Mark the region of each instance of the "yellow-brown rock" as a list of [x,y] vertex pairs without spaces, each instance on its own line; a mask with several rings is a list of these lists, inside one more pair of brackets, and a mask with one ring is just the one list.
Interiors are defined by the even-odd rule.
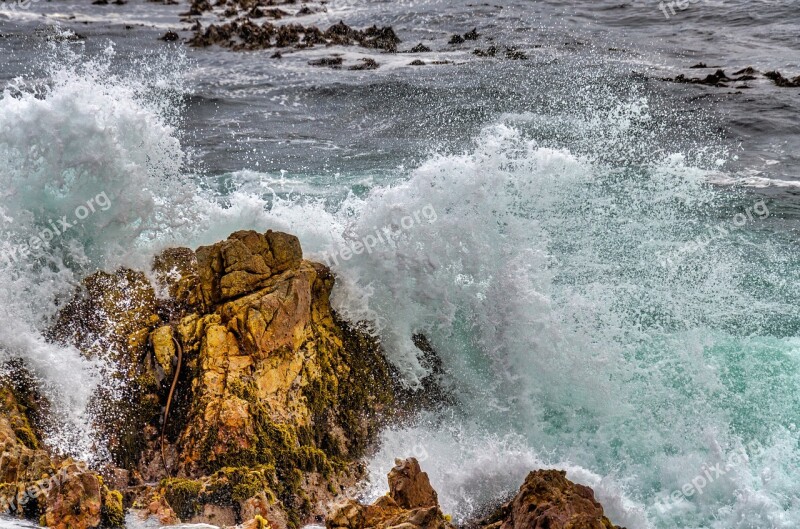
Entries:
[[86,529],[99,527],[101,520],[101,483],[96,473],[90,472],[84,467],[72,462],[67,462],[56,474],[55,486],[50,489],[47,498],[47,508],[44,518],[44,525],[57,529]]
[[213,307],[221,301],[239,296],[257,290],[274,275],[298,267],[302,258],[302,252],[299,241],[296,237],[284,233],[268,231],[265,235],[252,231],[240,231],[231,235],[227,241],[210,246],[202,247],[197,250],[197,260],[201,298],[206,308]]
[[493,515],[475,525],[484,529],[529,529],[533,528],[566,529],[618,529],[604,514],[603,507],[595,499],[591,488],[569,481],[566,477],[566,472],[557,470],[537,470],[529,474],[515,497],[508,503],[500,507]]
[[[162,483],[159,494],[183,521],[242,520],[258,515],[277,528],[297,525],[321,515],[336,492],[354,483],[364,470],[357,461],[391,414],[399,388],[376,340],[336,319],[328,301],[335,280],[326,266],[303,260],[298,238],[284,233],[240,231],[222,242],[196,250],[170,249],[155,258],[151,275],[129,270],[89,276],[82,289],[60,315],[52,336],[81,348],[88,355],[102,355],[115,361],[126,382],[122,392],[99,394],[98,429],[103,432],[118,466],[140,473],[145,481],[157,481],[167,476],[177,477]],[[165,465],[161,459],[161,435],[164,408],[171,397],[164,442]],[[170,393],[178,352],[183,356],[175,391]]]
[[418,461],[412,457],[406,460],[397,460],[396,465],[389,473],[390,492],[370,505],[365,506],[352,499],[347,498],[334,505],[326,520],[326,529],[387,529],[391,528],[414,529],[454,529],[448,518],[442,512],[438,504],[437,494],[430,484],[427,474],[421,471]]
[[412,458],[405,460],[395,460],[395,466],[390,472],[388,476],[391,497],[400,508],[409,509],[438,506],[438,498],[436,492],[431,485],[427,473],[421,471],[420,465],[416,459]]
[[102,524],[107,528],[121,527],[122,518],[122,497],[120,493],[103,486],[98,473],[88,470],[84,464],[50,455],[46,450],[38,448],[40,441],[35,437],[25,410],[19,403],[8,381],[0,381],[0,512],[34,520],[48,526],[63,529],[94,529]]

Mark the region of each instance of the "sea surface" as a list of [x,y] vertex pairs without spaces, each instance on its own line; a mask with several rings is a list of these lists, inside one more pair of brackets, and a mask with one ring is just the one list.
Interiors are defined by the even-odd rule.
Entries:
[[[365,501],[386,492],[385,476],[396,457],[417,456],[438,491],[443,510],[460,523],[513,492],[533,468],[559,468],[593,489],[613,522],[631,529],[796,529],[800,518],[800,88],[780,88],[764,77],[723,87],[674,83],[669,78],[745,69],[800,76],[800,1],[704,0],[672,13],[653,0],[552,1],[332,0],[303,24],[391,25],[402,40],[400,52],[424,42],[431,52],[387,54],[355,47],[290,51],[273,60],[272,49],[247,53],[158,41],[166,31],[185,29],[178,16],[188,7],[131,0],[125,5],[95,6],[89,0],[41,1],[19,10],[0,9],[0,347],[3,358],[22,358],[45,381],[61,419],[48,440],[54,447],[98,463],[107,456],[97,446],[85,404],[101,380],[102,366],[48,343],[41,334],[81,277],[99,268],[143,267],[165,246],[210,244],[239,229],[278,229],[299,235],[307,257],[330,263],[338,278],[333,304],[350,319],[372,321],[392,361],[412,386],[425,374],[410,336],[423,331],[440,354],[456,405],[422,416],[414,426],[383,432],[380,450],[370,458]],[[349,63],[370,56],[382,66],[370,72],[317,68],[307,62],[339,52]],[[491,45],[523,51],[525,60],[476,56]],[[450,35],[478,28],[479,40],[449,46]],[[43,248],[25,247],[31,237],[62,226]],[[449,64],[409,66],[413,58]]]

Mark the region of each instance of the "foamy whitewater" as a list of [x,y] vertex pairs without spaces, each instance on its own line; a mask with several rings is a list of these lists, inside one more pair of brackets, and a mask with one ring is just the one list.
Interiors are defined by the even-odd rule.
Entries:
[[[799,274],[796,245],[780,200],[747,189],[709,184],[726,176],[733,155],[714,142],[676,150],[648,132],[659,126],[650,94],[634,90],[622,95],[595,91],[562,95],[577,108],[554,117],[533,107],[484,124],[467,149],[435,151],[416,164],[386,166],[382,175],[354,173],[335,179],[298,172],[266,173],[251,165],[224,176],[226,185],[192,162],[192,137],[181,131],[183,56],[131,66],[127,75],[116,74],[114,47],[91,58],[55,45],[42,58],[44,77],[19,80],[5,88],[0,103],[0,166],[3,244],[0,350],[5,358],[22,358],[46,382],[62,418],[48,441],[65,452],[100,462],[105,455],[94,450],[86,405],[105,368],[46,342],[41,333],[81,276],[98,268],[143,267],[158,250],[176,244],[193,247],[218,241],[237,229],[276,229],[298,234],[308,257],[331,264],[338,277],[334,304],[350,320],[369,320],[409,386],[425,374],[410,336],[424,331],[441,357],[456,406],[420,417],[413,427],[383,432],[380,449],[370,460],[366,500],[385,492],[385,476],[396,457],[417,456],[439,492],[443,510],[459,522],[515,490],[533,468],[566,468],[569,478],[592,487],[614,523],[632,528],[795,528],[800,526],[798,424],[800,408]],[[66,215],[77,224],[24,256],[14,257],[29,238],[55,226]],[[355,253],[356,243],[369,244],[369,250]],[[80,217],[91,198],[95,210]]]

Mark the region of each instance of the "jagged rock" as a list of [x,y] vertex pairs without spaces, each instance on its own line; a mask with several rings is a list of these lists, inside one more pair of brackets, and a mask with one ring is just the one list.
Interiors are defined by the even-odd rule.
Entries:
[[800,75],[790,80],[777,71],[771,71],[764,73],[765,77],[770,78],[776,86],[786,88],[800,87]]
[[175,32],[171,30],[165,33],[159,40],[161,40],[167,42],[174,42],[180,40],[180,36]]
[[463,37],[464,40],[477,40],[480,36],[481,35],[477,32],[477,28],[474,28],[474,29],[464,34]]
[[258,290],[272,277],[287,270],[297,268],[302,260],[302,252],[298,239],[291,235],[270,231],[265,234],[249,231],[241,231],[231,235],[228,240],[218,244],[199,248],[196,253],[201,297],[205,308],[210,308],[222,301]]
[[415,46],[406,52],[409,53],[421,53],[430,52],[431,48],[421,43],[420,43]]
[[418,461],[413,458],[405,460],[396,460],[396,466],[389,472],[388,479],[391,492],[377,500],[371,505],[365,506],[352,499],[344,499],[333,506],[326,520],[326,529],[385,529],[401,527],[405,529],[454,529],[448,517],[443,514],[438,504],[437,494],[430,485],[427,474],[421,471]]
[[172,525],[181,523],[172,508],[163,496],[154,490],[150,489],[145,489],[140,496],[133,502],[132,509],[133,514],[143,522],[154,522],[160,525]]
[[368,58],[362,58],[358,64],[349,67],[348,70],[354,71],[363,70],[371,70],[378,69],[380,65],[374,59]]
[[390,495],[400,508],[411,509],[422,507],[438,506],[438,497],[431,485],[427,474],[421,471],[420,465],[416,459],[412,458],[405,460],[395,460],[395,466],[388,475],[388,481],[390,489]]
[[101,519],[101,484],[97,474],[88,471],[77,464],[73,463],[62,468],[57,475],[58,485],[50,490],[47,498],[48,506],[47,511],[44,516],[45,525],[59,529],[82,529],[99,527]]
[[529,529],[533,528],[564,529],[624,529],[612,524],[604,514],[603,508],[595,499],[591,488],[571,482],[566,477],[566,472],[557,470],[537,470],[528,475],[518,494],[509,502],[500,507],[490,516],[478,522],[473,526],[484,529]]
[[[282,48],[291,46],[300,49],[309,48],[320,44],[350,46],[354,45],[391,52],[397,51],[397,44],[401,42],[391,27],[380,27],[374,26],[361,30],[352,28],[341,21],[331,26],[324,32],[315,26],[305,26],[296,23],[277,25],[268,22],[258,25],[247,18],[219,24],[213,24],[195,29],[195,34],[189,42],[192,46],[203,47],[217,45],[236,50],[255,50],[276,47]],[[224,16],[231,17],[238,14],[237,8],[231,8]]]
[[712,74],[710,74],[703,78],[693,78],[687,77],[683,74],[680,74],[674,78],[667,78],[663,80],[680,83],[697,84],[719,87],[728,87],[727,83],[748,81],[756,79],[752,74],[751,69],[742,70],[733,75],[744,74],[737,77],[728,77],[723,69],[718,69]]
[[496,56],[499,50],[496,46],[491,46],[485,50],[477,49],[473,50],[473,54],[479,57],[492,57]]
[[[121,394],[101,391],[97,427],[108,438],[115,464],[148,482],[161,480],[157,487],[135,487],[125,492],[126,505],[134,505],[139,514],[165,520],[173,516],[183,521],[233,524],[259,515],[276,528],[295,526],[323,515],[332,498],[344,488],[354,485],[364,471],[358,460],[400,403],[409,401],[375,339],[337,319],[328,300],[335,281],[328,267],[303,260],[298,238],[283,233],[242,231],[219,243],[196,250],[172,249],[155,258],[151,275],[127,270],[92,275],[59,316],[51,336],[78,347],[88,356],[97,355],[112,361],[127,382]],[[168,417],[163,410],[170,403]]]
[[327,57],[310,61],[309,60],[309,65],[313,66],[328,67],[336,69],[340,68],[344,61],[343,57]]

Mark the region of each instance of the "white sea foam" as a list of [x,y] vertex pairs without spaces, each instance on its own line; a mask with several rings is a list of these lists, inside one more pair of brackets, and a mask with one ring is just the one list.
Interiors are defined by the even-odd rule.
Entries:
[[[48,343],[42,336],[58,307],[85,272],[131,260],[125,256],[136,255],[136,244],[166,236],[186,221],[174,212],[181,199],[180,169],[183,156],[174,128],[167,122],[174,102],[169,99],[176,90],[156,74],[157,64],[150,64],[147,82],[137,79],[120,79],[109,70],[114,53],[111,47],[97,60],[84,60],[71,50],[53,45],[46,59],[50,70],[46,85],[17,80],[4,89],[0,103],[0,179],[2,242],[0,261],[0,280],[6,285],[0,303],[4,324],[0,330],[0,349],[4,358],[22,357],[52,391],[52,401],[66,423],[61,431],[51,432],[49,441],[65,452],[89,459],[95,457],[86,406],[98,382],[98,361],[85,360],[75,349]],[[100,208],[94,203],[99,194],[109,199],[110,207]],[[32,238],[47,232],[46,245]],[[167,185],[175,194],[170,196],[162,191]],[[85,206],[91,200],[92,212]]]
[[[397,231],[397,237],[336,265],[335,305],[348,319],[374,319],[391,360],[412,386],[425,374],[410,335],[424,331],[442,358],[458,406],[411,427],[384,432],[382,449],[370,461],[370,499],[385,487],[385,474],[395,458],[420,453],[447,510],[459,520],[519,486],[527,472],[536,468],[565,468],[570,478],[593,487],[614,522],[640,528],[797,527],[800,511],[791,494],[798,482],[796,436],[800,358],[797,340],[782,334],[783,324],[791,323],[799,280],[793,264],[793,242],[770,230],[771,216],[686,258],[678,270],[664,269],[662,255],[691,241],[706,225],[729,219],[752,200],[708,186],[708,180],[724,168],[715,149],[688,155],[645,143],[650,117],[647,98],[604,102],[604,112],[567,116],[556,125],[571,133],[542,141],[543,116],[532,113],[487,126],[466,153],[434,155],[417,167],[374,185],[366,196],[335,189],[335,200],[299,177],[237,173],[232,190],[222,197],[190,182],[176,130],[170,124],[171,86],[152,72],[146,79],[114,77],[101,60],[51,72],[52,85],[35,97],[23,89],[8,89],[0,103],[0,135],[6,240],[9,245],[104,190],[115,205],[31,260],[5,266],[0,279],[20,287],[6,291],[1,303],[7,323],[0,332],[0,342],[57,387],[68,371],[72,413],[78,423],[96,380],[91,365],[72,350],[47,345],[39,334],[54,310],[52,300],[64,296],[82,274],[99,266],[143,266],[158,249],[175,243],[190,246],[214,242],[239,229],[279,229],[298,234],[308,257],[317,258],[386,226],[402,226],[405,217],[430,205],[437,219]],[[704,468],[756,439],[766,450],[738,463],[703,493],[668,505],[657,501],[690,481]],[[295,186],[294,192],[275,189],[280,181]],[[557,144],[565,136],[575,144]]]

